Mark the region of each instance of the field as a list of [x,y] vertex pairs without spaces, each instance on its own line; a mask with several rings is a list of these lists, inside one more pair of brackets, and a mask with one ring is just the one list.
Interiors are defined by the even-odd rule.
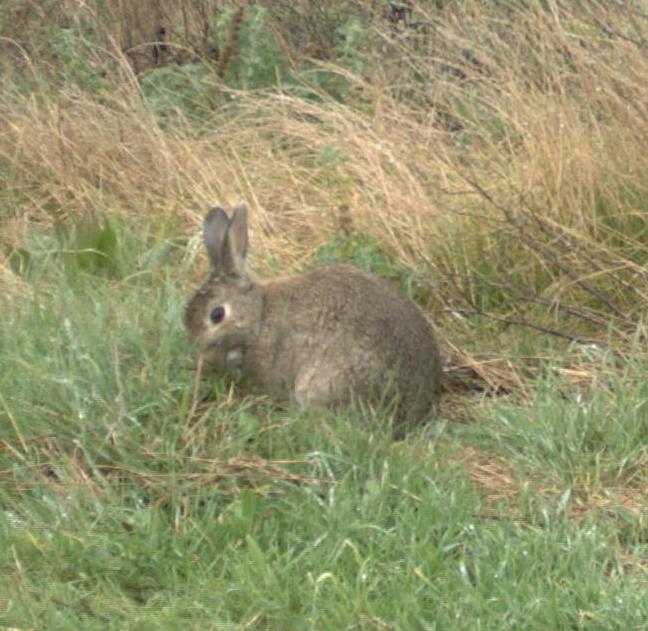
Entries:
[[[612,2],[558,0],[422,2],[231,2],[214,0],[89,2],[8,0],[0,5],[0,626],[0,630],[318,629],[648,629],[648,150],[648,4],[644,1]],[[444,394],[436,420],[394,441],[386,409],[300,410],[225,379],[197,377],[182,321],[185,302],[207,273],[200,223],[207,207],[244,200],[251,209],[251,265],[266,278],[343,260],[390,279],[419,304],[434,326],[446,358]]]

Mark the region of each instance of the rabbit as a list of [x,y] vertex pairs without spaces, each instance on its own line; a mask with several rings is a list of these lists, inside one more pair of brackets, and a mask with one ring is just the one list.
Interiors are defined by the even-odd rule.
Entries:
[[204,221],[203,238],[212,268],[210,276],[186,305],[184,323],[204,362],[222,372],[237,373],[273,398],[295,402],[299,407],[314,406],[340,407],[355,398],[364,403],[394,402],[394,424],[424,421],[431,416],[440,395],[442,370],[439,349],[432,330],[419,308],[385,280],[348,265],[334,265],[291,276],[265,280],[256,280],[248,269],[248,215],[246,205],[237,205],[230,219],[222,207],[211,208]]

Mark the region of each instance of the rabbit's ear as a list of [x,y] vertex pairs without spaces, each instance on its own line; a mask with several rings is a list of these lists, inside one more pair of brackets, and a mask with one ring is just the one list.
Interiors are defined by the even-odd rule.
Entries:
[[234,210],[227,237],[227,241],[228,267],[227,271],[236,275],[244,276],[247,270],[247,264],[246,260],[248,247],[247,208],[244,204],[238,204]]
[[223,209],[219,207],[215,207],[210,210],[205,218],[203,225],[203,235],[205,246],[207,250],[211,264],[214,269],[220,269],[226,266],[227,253],[226,250],[226,244],[230,221],[227,215]]

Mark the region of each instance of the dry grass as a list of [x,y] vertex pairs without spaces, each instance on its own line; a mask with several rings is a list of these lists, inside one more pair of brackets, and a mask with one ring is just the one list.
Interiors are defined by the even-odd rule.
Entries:
[[[174,224],[179,234],[194,235],[206,205],[246,199],[253,208],[253,256],[262,272],[272,263],[286,269],[298,267],[312,248],[338,232],[340,208],[347,208],[354,229],[380,239],[404,264],[424,270],[435,286],[431,308],[442,314],[460,338],[470,335],[474,316],[485,316],[497,325],[521,325],[571,341],[604,341],[610,333],[619,348],[631,339],[648,300],[646,260],[648,89],[648,58],[645,53],[646,18],[637,10],[603,3],[571,8],[552,1],[546,11],[537,2],[520,11],[468,2],[460,15],[449,6],[439,12],[417,12],[427,30],[380,36],[394,58],[366,62],[362,75],[329,66],[352,86],[344,103],[322,94],[309,101],[290,93],[231,91],[215,79],[214,90],[230,97],[230,104],[211,113],[207,130],[198,135],[182,117],[162,125],[150,111],[127,60],[117,58],[116,89],[104,99],[68,88],[53,98],[40,94],[1,97],[0,106],[0,159],[2,164],[4,246],[20,246],[25,219],[44,223],[88,214],[119,213],[138,224]],[[127,35],[105,30],[104,39],[119,42]],[[52,60],[30,59],[35,68]],[[184,16],[187,33],[195,21]],[[103,24],[121,24],[114,16]]]
[[502,458],[472,447],[465,447],[451,459],[451,464],[463,466],[471,483],[478,489],[483,503],[480,513],[481,517],[498,519],[512,514],[518,519],[526,521],[530,518],[519,505],[521,494],[533,492],[536,498],[546,501],[553,506],[560,506],[572,517],[580,520],[593,513],[616,515],[625,511],[634,517],[645,519],[648,515],[648,502],[646,498],[647,487],[645,483],[636,484],[631,478],[621,485],[603,486],[593,483],[589,485],[579,485],[567,489],[548,485],[545,481],[522,478],[513,465]]

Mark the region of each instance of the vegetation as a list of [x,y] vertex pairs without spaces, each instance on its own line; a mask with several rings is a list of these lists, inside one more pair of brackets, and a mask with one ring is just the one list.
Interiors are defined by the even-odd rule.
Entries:
[[[648,298],[647,3],[563,2],[559,0],[422,2],[232,2],[212,0],[35,3],[9,0],[0,9],[0,450],[0,629],[464,629],[641,629],[647,620],[648,400],[645,314]],[[253,265],[265,276],[343,260],[393,279],[434,321],[448,359],[447,385],[438,421],[394,443],[385,410],[299,411],[215,378],[197,381],[181,322],[184,303],[205,270],[199,226],[206,207],[244,199],[251,205]]]

